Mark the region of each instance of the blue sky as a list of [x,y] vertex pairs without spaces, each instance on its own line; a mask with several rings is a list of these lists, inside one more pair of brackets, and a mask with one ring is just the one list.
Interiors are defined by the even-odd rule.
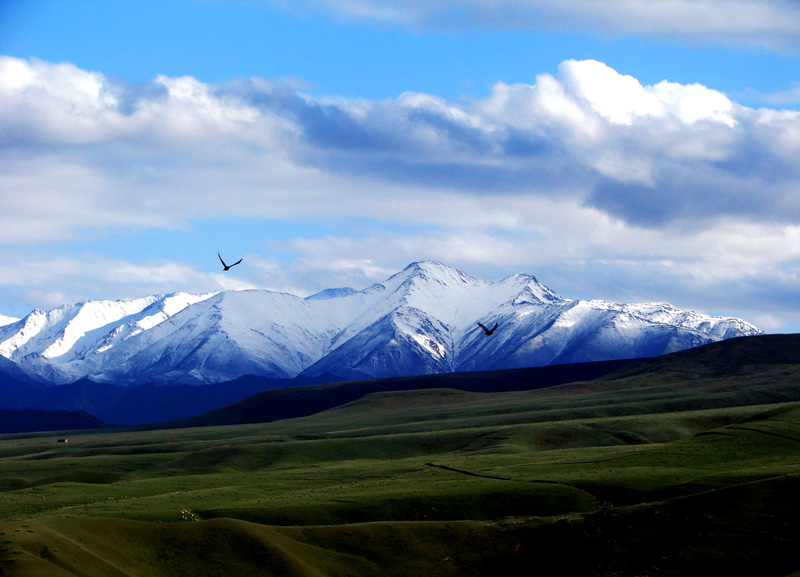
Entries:
[[[682,3],[654,0],[645,9],[621,0],[386,1],[382,0],[174,0],[127,2],[64,0],[7,0],[0,4],[0,223],[0,314],[21,317],[32,309],[96,298],[130,298],[154,293],[262,288],[308,294],[332,286],[365,287],[417,260],[432,258],[491,281],[518,271],[531,274],[563,296],[624,301],[665,301],[710,313],[740,316],[773,333],[800,329],[800,112],[800,6],[790,1],[713,0]],[[235,275],[219,273],[216,251],[228,259],[246,259]]]

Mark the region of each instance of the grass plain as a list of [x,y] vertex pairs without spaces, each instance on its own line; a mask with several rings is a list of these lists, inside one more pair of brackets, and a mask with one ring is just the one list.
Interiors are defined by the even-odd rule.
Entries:
[[787,577],[800,569],[800,367],[800,337],[793,334],[733,340],[630,365],[600,379],[528,391],[479,393],[448,389],[379,392],[309,417],[243,425],[143,430],[126,429],[1,436],[0,441],[0,574],[14,576],[121,576],[240,575],[291,576],[584,575],[588,576],[703,575]]

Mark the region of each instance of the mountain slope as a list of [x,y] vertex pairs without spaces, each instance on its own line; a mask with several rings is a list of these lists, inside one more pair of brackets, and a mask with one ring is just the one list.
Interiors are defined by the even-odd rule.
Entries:
[[[529,275],[515,274],[496,282],[481,281],[438,262],[415,262],[383,282],[362,290],[330,289],[307,298],[264,290],[232,291],[201,295],[180,293],[123,301],[96,301],[64,306],[47,312],[36,310],[17,322],[0,327],[0,354],[12,360],[29,375],[49,383],[64,384],[83,378],[122,384],[201,384],[222,382],[250,374],[273,378],[332,376],[339,379],[381,378],[415,374],[504,369],[554,364],[656,356],[732,337],[760,334],[759,329],[741,319],[717,317],[677,309],[666,303],[627,304],[564,299]],[[492,337],[484,335],[477,322],[500,325]]]
[[265,390],[249,397],[197,416],[171,425],[177,427],[213,426],[265,422],[307,416],[352,402],[374,393],[425,390],[455,390],[483,393],[533,390],[578,381],[587,381],[598,379],[636,362],[632,360],[615,360],[496,371],[421,375],[417,376],[343,382],[299,387],[287,387]]
[[0,409],[0,434],[21,433],[40,431],[61,431],[81,429],[96,429],[108,427],[108,425],[84,411],[59,411],[25,410],[17,411]]

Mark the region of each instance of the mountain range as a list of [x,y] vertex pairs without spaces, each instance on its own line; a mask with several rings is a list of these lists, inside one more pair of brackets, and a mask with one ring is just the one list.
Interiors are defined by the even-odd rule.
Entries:
[[[6,317],[0,327],[0,372],[16,379],[27,378],[45,385],[62,385],[83,380],[131,387],[141,385],[200,385],[227,382],[250,374],[273,379],[311,378],[330,381],[394,377],[408,375],[507,369],[570,363],[657,356],[729,338],[762,334],[757,327],[739,318],[713,316],[680,309],[666,303],[619,304],[600,300],[572,300],[560,296],[528,274],[515,274],[496,282],[483,281],[437,262],[423,260],[362,291],[349,288],[329,289],[305,298],[267,290],[247,290],[200,294],[179,293],[116,301],[98,300],[62,306],[49,311],[36,310],[19,320]],[[494,334],[487,337],[477,323],[499,326]]]

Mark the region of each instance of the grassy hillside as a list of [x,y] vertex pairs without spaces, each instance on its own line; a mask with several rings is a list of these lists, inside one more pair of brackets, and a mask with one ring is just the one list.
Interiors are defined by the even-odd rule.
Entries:
[[744,339],[632,364],[598,380],[530,390],[485,393],[446,388],[375,392],[314,415],[265,423],[177,429],[77,432],[66,446],[45,434],[0,436],[0,567],[5,575],[299,575],[303,576],[563,574],[580,575],[756,575],[785,577],[800,569],[796,551],[800,541],[800,353],[800,338],[792,335]]

